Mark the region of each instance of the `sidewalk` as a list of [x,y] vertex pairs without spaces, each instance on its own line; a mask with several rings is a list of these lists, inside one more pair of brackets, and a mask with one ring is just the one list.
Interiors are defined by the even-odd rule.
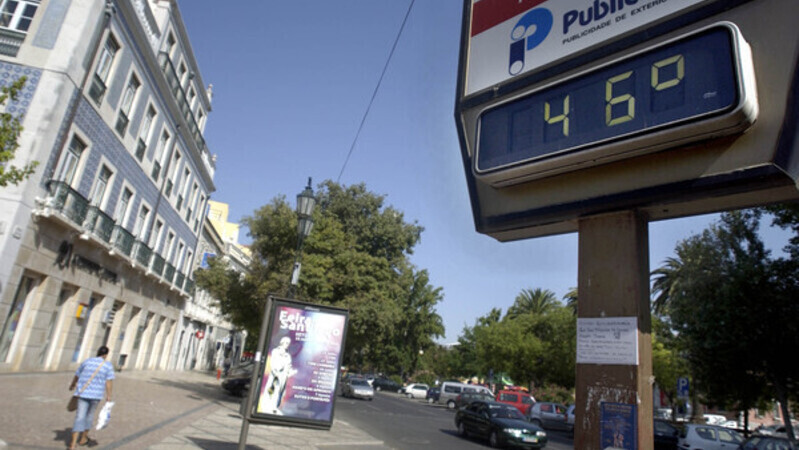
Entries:
[[[118,373],[114,385],[112,399],[116,402],[108,428],[89,433],[99,443],[92,449],[130,449],[179,450],[186,449],[237,450],[242,423],[239,413],[239,399],[224,393],[214,375],[200,372],[124,371]],[[74,413],[66,412],[65,407],[69,396],[68,385],[73,377],[71,372],[52,373],[0,374],[0,449],[65,449],[69,440]],[[350,448],[369,449],[384,448],[384,444],[367,433],[337,418],[329,431],[250,424],[247,439],[247,449],[341,449]]]

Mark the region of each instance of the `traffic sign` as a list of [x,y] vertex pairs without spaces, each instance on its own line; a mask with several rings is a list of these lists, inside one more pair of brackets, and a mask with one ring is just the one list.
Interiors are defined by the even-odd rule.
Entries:
[[677,397],[682,398],[689,398],[689,378],[682,377],[677,379]]

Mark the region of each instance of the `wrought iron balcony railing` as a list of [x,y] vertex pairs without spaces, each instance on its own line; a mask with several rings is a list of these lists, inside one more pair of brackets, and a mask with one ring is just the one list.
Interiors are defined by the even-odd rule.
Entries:
[[174,285],[174,286],[178,288],[179,289],[183,289],[183,285],[185,280],[185,276],[182,272],[178,271],[177,270],[175,278]]
[[163,275],[165,264],[165,260],[162,256],[157,253],[154,253],[153,257],[151,262],[150,269],[153,273],[159,276]]
[[199,127],[196,121],[187,98],[186,94],[181,85],[181,81],[168,54],[164,52],[159,52],[159,62],[164,73],[173,95],[189,127],[190,132],[201,152],[207,152],[207,147]]
[[130,257],[132,253],[133,246],[135,239],[133,235],[123,227],[116,225],[113,232],[112,243],[116,249],[117,249],[124,255]]
[[106,243],[110,243],[115,225],[114,220],[96,206],[89,206],[83,226],[87,230]]
[[144,267],[149,267],[150,260],[153,254],[153,252],[147,245],[140,241],[136,241],[134,245],[133,251],[133,255],[136,261]]
[[168,283],[172,283],[174,276],[176,271],[174,265],[173,267],[170,263],[166,263],[166,266],[164,272],[163,277]]
[[64,182],[51,180],[48,184],[48,188],[50,192],[50,206],[56,211],[60,213],[73,222],[78,226],[82,225],[86,217],[89,204],[86,199]]

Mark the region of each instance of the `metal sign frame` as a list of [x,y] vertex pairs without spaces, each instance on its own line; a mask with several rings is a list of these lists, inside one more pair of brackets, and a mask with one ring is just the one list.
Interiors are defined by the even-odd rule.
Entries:
[[334,414],[336,390],[339,380],[348,323],[349,310],[274,297],[270,297],[265,314],[253,378],[249,395],[242,411],[246,422],[328,430],[332,425]]

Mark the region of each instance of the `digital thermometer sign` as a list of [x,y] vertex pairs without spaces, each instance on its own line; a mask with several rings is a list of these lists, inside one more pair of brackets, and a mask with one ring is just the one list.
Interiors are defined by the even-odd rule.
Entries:
[[548,175],[547,160],[557,160],[560,173],[569,165],[594,164],[640,153],[743,130],[753,123],[757,114],[753,72],[749,48],[734,25],[722,23],[589,70],[490,107],[481,113],[478,122],[475,173],[487,176],[494,185],[510,184]]

